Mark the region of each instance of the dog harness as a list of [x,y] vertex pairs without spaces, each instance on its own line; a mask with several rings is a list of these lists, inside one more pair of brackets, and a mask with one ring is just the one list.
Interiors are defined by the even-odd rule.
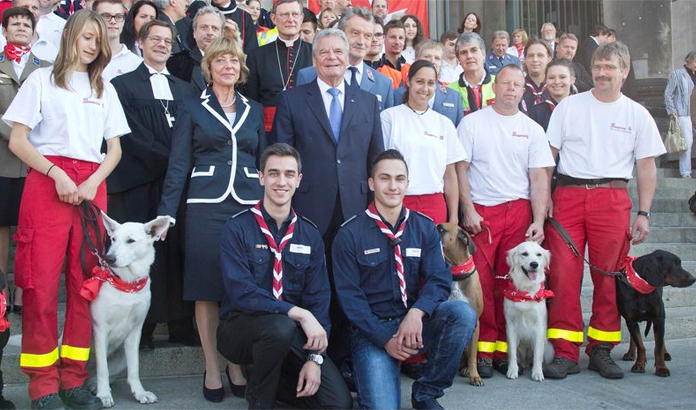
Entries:
[[626,255],[619,266],[620,270],[624,271],[627,280],[630,285],[634,289],[638,292],[645,295],[649,294],[655,291],[656,287],[651,285],[646,281],[640,277],[633,266],[633,262],[637,258]]
[[404,207],[405,215],[403,221],[395,234],[388,228],[379,215],[374,202],[372,202],[364,212],[371,218],[374,219],[381,232],[385,234],[390,241],[394,248],[394,254],[396,263],[397,273],[399,280],[399,285],[401,294],[401,298],[405,307],[408,308],[405,278],[403,263],[400,244],[401,240],[400,238],[405,228],[410,212],[408,208]]
[[3,332],[9,328],[10,326],[8,319],[6,317],[7,300],[6,297],[5,290],[0,292],[0,332]]
[[471,276],[475,272],[476,268],[473,260],[473,256],[469,256],[469,257],[463,264],[450,266],[450,270],[452,274],[452,281],[460,281],[465,279]]
[[129,283],[124,281],[110,270],[111,269],[101,267],[98,265],[92,269],[92,277],[84,281],[80,290],[79,293],[82,297],[89,301],[94,301],[96,298],[100,290],[102,285],[106,282],[110,283],[115,289],[125,293],[136,293],[142,290],[148,282],[148,277]]
[[281,240],[280,245],[277,245],[273,236],[270,231],[261,211],[262,201],[258,201],[257,205],[249,210],[255,214],[255,218],[261,231],[266,237],[269,248],[275,256],[273,268],[273,294],[278,300],[282,300],[283,286],[282,282],[283,272],[282,253],[288,243],[293,236],[294,229],[298,218],[294,210],[292,210],[292,219],[285,235]]
[[542,283],[539,291],[532,297],[527,291],[521,291],[517,290],[511,280],[507,287],[504,291],[504,297],[514,302],[533,301],[537,302],[541,302],[546,299],[551,298],[555,296],[554,292],[550,290],[546,290],[544,283]]

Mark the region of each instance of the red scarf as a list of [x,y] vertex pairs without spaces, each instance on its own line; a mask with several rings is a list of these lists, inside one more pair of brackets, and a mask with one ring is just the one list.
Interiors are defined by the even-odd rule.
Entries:
[[405,215],[404,220],[401,224],[395,235],[392,232],[382,220],[377,210],[374,201],[367,207],[366,214],[374,220],[381,231],[391,242],[394,248],[394,252],[401,296],[402,301],[405,307],[408,308],[405,278],[400,242],[400,238],[405,230],[406,225],[410,212],[408,208],[404,207]]
[[522,44],[518,44],[514,45],[515,49],[516,49],[518,54],[518,58],[522,59],[522,55],[524,50],[524,44],[520,43]]
[[458,276],[468,275],[474,272],[475,267],[472,255],[463,264],[459,265],[455,265],[450,267],[451,272],[454,278],[452,279],[456,280]]
[[98,265],[93,268],[92,277],[84,281],[79,292],[82,297],[89,301],[94,301],[96,298],[100,290],[102,285],[106,282],[110,283],[114,288],[122,292],[129,293],[137,293],[143,289],[147,283],[148,277],[142,279],[135,282],[128,283],[114,274],[107,268],[102,268]]
[[270,231],[266,222],[263,217],[261,209],[262,201],[259,201],[255,207],[251,208],[251,212],[255,214],[255,218],[261,231],[266,237],[269,248],[275,256],[273,268],[273,294],[278,300],[282,300],[283,287],[282,282],[283,273],[282,270],[283,264],[282,253],[288,243],[293,236],[294,231],[297,219],[296,213],[292,209],[292,219],[285,235],[281,240],[280,245],[277,245],[273,236]]
[[512,281],[510,281],[507,287],[504,291],[504,297],[514,302],[533,301],[537,302],[541,302],[545,299],[554,297],[555,295],[553,291],[545,289],[544,283],[542,283],[539,291],[532,297],[528,292],[524,291],[520,291],[516,289]]
[[632,287],[638,292],[645,295],[651,293],[655,291],[656,287],[649,284],[649,283],[639,276],[633,266],[633,261],[637,258],[626,255],[624,258],[619,267],[619,270],[625,271],[626,278]]
[[4,332],[10,327],[10,323],[6,317],[7,302],[5,293],[5,289],[0,292],[0,332]]
[[8,42],[4,48],[4,52],[6,56],[9,60],[14,61],[19,64],[23,56],[31,51],[31,46],[22,46],[15,43]]

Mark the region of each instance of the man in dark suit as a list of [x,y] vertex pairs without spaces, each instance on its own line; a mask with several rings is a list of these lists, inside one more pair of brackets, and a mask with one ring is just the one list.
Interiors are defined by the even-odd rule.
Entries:
[[[349,86],[355,86],[376,96],[381,110],[393,107],[393,90],[391,80],[363,62],[370,47],[375,28],[374,18],[365,7],[355,7],[347,10],[338,24],[338,28],[346,34],[350,47],[348,59],[348,67],[344,76]],[[298,73],[298,86],[316,80],[316,68],[308,67]],[[353,77],[358,84],[353,84]]]
[[583,42],[580,48],[580,62],[588,73],[591,73],[592,55],[600,45],[608,42],[615,41],[615,31],[599,23],[593,30],[589,38],[584,41]]
[[[297,149],[305,162],[304,177],[294,197],[295,210],[316,223],[323,237],[327,258],[327,266],[331,266],[331,245],[340,225],[347,219],[363,211],[368,203],[368,191],[367,181],[374,158],[384,150],[377,97],[365,91],[348,86],[344,78],[349,51],[348,39],[342,30],[334,29],[324,29],[317,34],[313,47],[313,60],[319,77],[314,81],[279,94],[276,114],[270,141],[287,143]],[[332,358],[338,365],[349,354],[347,343],[348,335],[333,332],[329,347]],[[342,323],[345,319],[336,303],[332,301],[331,312],[332,328],[336,331],[346,330]]]
[[153,0],[159,10],[157,18],[163,21],[168,22],[175,26],[177,34],[172,47],[172,54],[177,54],[183,51],[189,50],[191,48],[186,42],[192,30],[192,19],[186,16],[186,0]]

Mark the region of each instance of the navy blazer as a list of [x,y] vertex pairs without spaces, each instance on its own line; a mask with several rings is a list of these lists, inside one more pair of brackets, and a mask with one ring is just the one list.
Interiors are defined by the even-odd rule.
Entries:
[[[450,119],[456,128],[464,117],[460,93],[450,89],[449,89],[440,83],[436,88],[435,95],[435,99],[433,105],[433,110]],[[394,90],[394,107],[403,103],[403,96],[406,91],[406,87],[402,86]]]
[[239,203],[245,205],[255,205],[264,193],[259,183],[257,169],[257,160],[266,145],[266,136],[263,128],[262,111],[260,104],[236,93],[236,101],[237,109],[234,124],[228,122],[226,115],[211,88],[206,88],[199,97],[188,98],[181,103],[173,135],[171,154],[158,214],[175,217],[179,203],[185,184],[189,180],[187,203],[221,203],[230,196]]
[[[380,111],[394,106],[392,80],[388,77],[380,73],[363,62],[363,74],[360,83],[360,88],[376,96],[378,100]],[[312,66],[300,70],[297,77],[297,85],[307,84],[313,81],[317,78],[316,69]]]
[[316,79],[310,83],[280,93],[273,128],[268,143],[283,142],[295,147],[301,155],[303,166],[303,179],[293,199],[296,212],[315,222],[323,236],[332,218],[333,205],[336,201],[336,195],[340,192],[342,211],[345,219],[362,211],[368,206],[368,188],[367,181],[373,160],[384,149],[377,97],[367,92],[345,86],[345,97],[340,138],[337,144],[334,138]]

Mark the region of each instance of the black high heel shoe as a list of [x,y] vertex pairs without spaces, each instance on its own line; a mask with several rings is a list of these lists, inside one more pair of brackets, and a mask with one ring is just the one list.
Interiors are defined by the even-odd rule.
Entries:
[[205,385],[205,381],[207,372],[204,372],[203,389],[203,395],[206,400],[214,403],[218,403],[222,401],[224,397],[224,389],[221,387],[217,389],[208,389]]
[[245,395],[246,385],[237,385],[233,383],[229,374],[229,366],[226,366],[225,371],[225,373],[227,377],[233,395],[240,398],[245,398]]
[[[22,305],[16,305],[16,295],[17,287],[15,286],[12,291],[11,294],[11,301],[12,307],[11,311],[15,313],[20,314],[22,313]],[[9,308],[8,311],[10,310]]]

